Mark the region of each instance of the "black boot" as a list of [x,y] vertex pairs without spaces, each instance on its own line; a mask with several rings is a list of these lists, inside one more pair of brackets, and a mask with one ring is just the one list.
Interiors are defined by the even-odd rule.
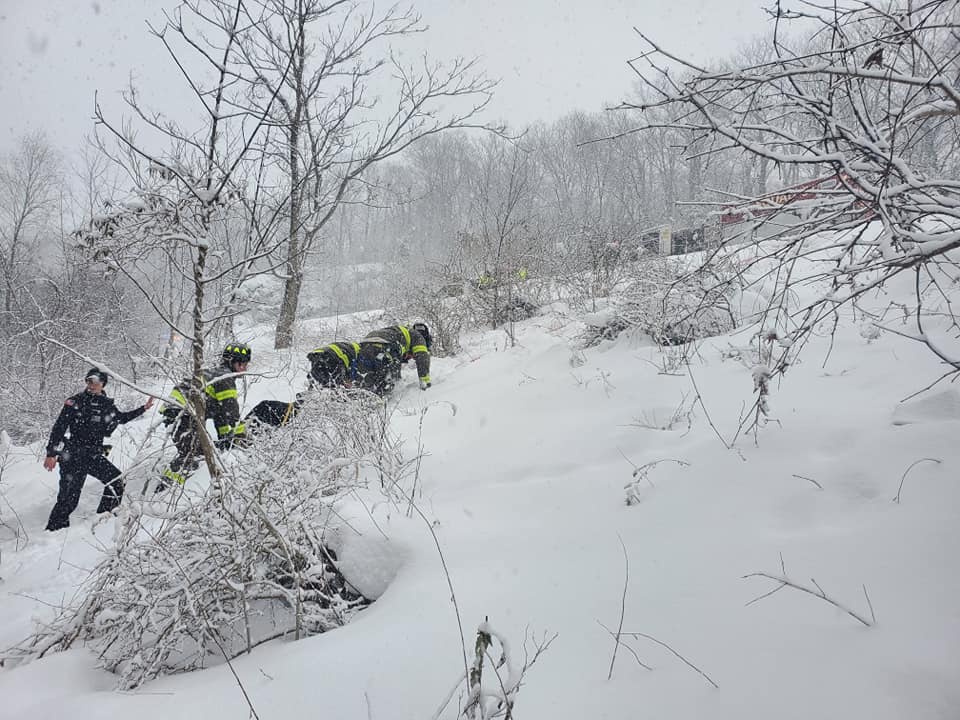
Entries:
[[123,482],[115,480],[105,485],[96,513],[99,514],[113,511],[120,505],[124,490]]
[[51,516],[48,521],[47,525],[45,529],[47,531],[54,532],[69,527],[69,518],[56,518]]

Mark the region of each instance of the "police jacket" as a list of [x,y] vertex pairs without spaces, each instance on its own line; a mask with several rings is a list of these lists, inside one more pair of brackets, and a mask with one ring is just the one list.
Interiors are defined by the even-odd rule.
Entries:
[[[234,435],[244,435],[246,425],[241,421],[236,384],[236,374],[227,362],[218,366],[201,370],[203,391],[206,397],[205,410],[206,417],[213,420],[219,439]],[[183,407],[187,406],[187,396],[193,380],[189,379],[179,383],[169,395]],[[171,405],[163,408],[161,412],[171,423],[182,411],[181,406]]]
[[418,376],[421,381],[430,382],[430,355],[424,337],[416,330],[403,325],[398,325],[385,328],[372,332],[362,339],[360,343],[378,343],[393,351],[401,362],[412,356],[416,363]]
[[47,457],[59,456],[67,447],[74,450],[87,449],[99,451],[103,444],[104,438],[109,435],[121,424],[127,423],[143,414],[146,410],[142,406],[126,412],[118,410],[113,399],[103,393],[97,394],[84,391],[66,399],[59,415],[53,426],[46,448]]
[[316,349],[308,353],[307,357],[311,364],[311,374],[314,379],[322,383],[334,381],[354,380],[356,373],[356,363],[360,348],[359,344],[354,342],[334,342]]

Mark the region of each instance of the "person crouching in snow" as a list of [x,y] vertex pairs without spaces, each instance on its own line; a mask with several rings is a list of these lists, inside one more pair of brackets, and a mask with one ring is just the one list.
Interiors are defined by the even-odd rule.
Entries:
[[124,489],[120,470],[106,458],[104,440],[117,427],[138,417],[153,405],[154,400],[151,396],[143,406],[124,412],[118,410],[114,402],[104,391],[109,375],[97,368],[91,368],[85,376],[86,390],[67,398],[50,434],[43,465],[46,470],[52,471],[59,461],[60,469],[59,491],[56,502],[50,514],[46,530],[55,531],[68,527],[70,514],[76,509],[87,475],[92,475],[104,484],[103,493],[96,513],[111,512],[120,504]]
[[380,329],[370,333],[360,341],[360,350],[357,361],[357,373],[362,387],[382,396],[390,392],[399,378],[402,365],[411,358],[415,360],[421,391],[431,387],[430,369],[432,337],[425,323],[416,323],[411,326],[398,325]]
[[317,385],[327,388],[342,387],[351,387],[356,374],[356,366],[360,345],[354,342],[334,342],[309,352],[307,358],[312,365],[308,376],[308,390]]
[[266,426],[279,427],[287,425],[298,413],[310,392],[318,388],[331,389],[352,387],[356,372],[356,362],[360,347],[358,343],[343,341],[331,343],[313,350],[306,356],[312,366],[307,377],[308,383],[306,391],[297,394],[293,403],[276,400],[262,400],[244,417],[244,422],[252,433]]

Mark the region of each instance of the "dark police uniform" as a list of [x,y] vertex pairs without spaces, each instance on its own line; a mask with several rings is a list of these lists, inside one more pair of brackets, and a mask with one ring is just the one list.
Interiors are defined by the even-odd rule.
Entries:
[[86,476],[90,474],[105,484],[97,513],[110,512],[120,504],[124,488],[120,475],[120,470],[105,457],[104,440],[117,427],[138,417],[146,411],[143,406],[124,412],[118,410],[112,398],[103,393],[95,394],[84,391],[67,399],[52,429],[46,451],[48,457],[59,457],[60,477],[58,497],[45,529],[53,531],[69,526],[69,516],[77,507]]

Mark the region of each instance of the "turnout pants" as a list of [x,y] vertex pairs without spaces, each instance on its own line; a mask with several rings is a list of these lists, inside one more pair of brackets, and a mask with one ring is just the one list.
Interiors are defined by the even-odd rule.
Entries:
[[348,386],[350,381],[342,360],[330,351],[326,351],[314,359],[311,364],[311,370],[307,377],[310,384],[317,383],[322,387],[331,388],[339,386]]
[[361,349],[357,359],[357,370],[358,386],[384,397],[392,390],[400,376],[400,362],[395,359],[386,346],[378,343],[361,343]]
[[68,446],[60,457],[60,473],[59,490],[56,502],[50,514],[46,529],[52,531],[68,527],[70,514],[77,508],[81,494],[87,475],[91,475],[101,481],[104,485],[102,496],[96,512],[100,513],[112,511],[120,504],[124,489],[123,483],[119,478],[121,471],[105,457],[101,446],[72,448]]
[[287,402],[272,400],[265,400],[258,403],[244,419],[244,423],[251,427],[258,425],[266,425],[278,427],[286,425],[296,414],[300,407],[299,402]]
[[183,485],[188,477],[199,467],[202,452],[195,422],[192,417],[182,412],[175,422],[175,426],[171,436],[178,453],[162,473],[160,483],[157,487],[158,492],[172,483]]

